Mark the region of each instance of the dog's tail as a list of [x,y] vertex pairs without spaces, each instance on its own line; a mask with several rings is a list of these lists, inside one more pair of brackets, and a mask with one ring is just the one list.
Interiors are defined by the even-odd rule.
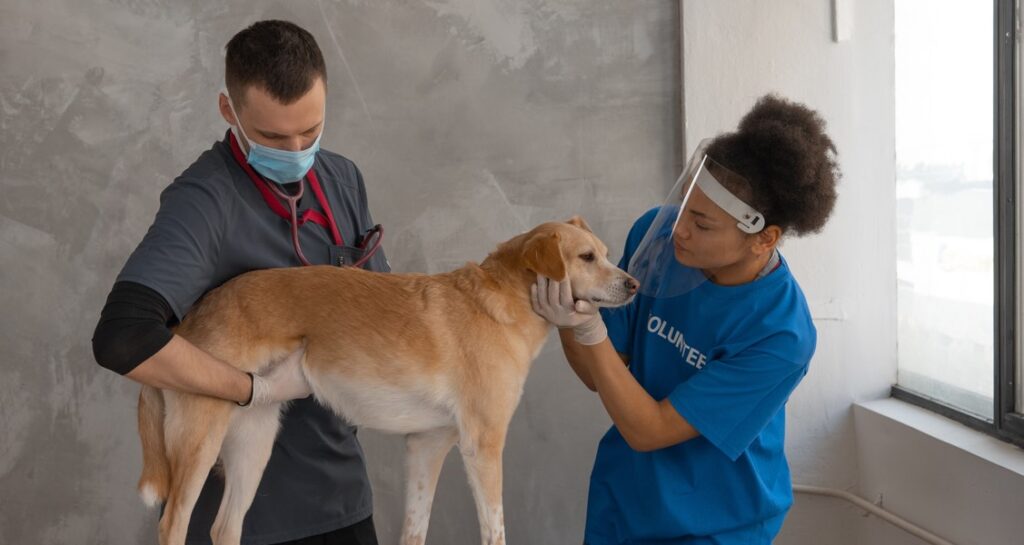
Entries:
[[150,507],[155,507],[163,503],[168,495],[170,480],[170,467],[166,452],[164,437],[164,402],[162,393],[156,388],[143,385],[140,393],[138,407],[138,429],[141,441],[143,460],[142,472],[138,485],[138,491],[144,503]]

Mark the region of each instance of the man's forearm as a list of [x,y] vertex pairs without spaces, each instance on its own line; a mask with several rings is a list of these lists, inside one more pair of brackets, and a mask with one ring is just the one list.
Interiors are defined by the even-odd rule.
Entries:
[[208,354],[180,336],[175,335],[167,345],[125,375],[140,383],[159,388],[209,396],[244,403],[249,400],[251,392],[251,380],[247,374]]

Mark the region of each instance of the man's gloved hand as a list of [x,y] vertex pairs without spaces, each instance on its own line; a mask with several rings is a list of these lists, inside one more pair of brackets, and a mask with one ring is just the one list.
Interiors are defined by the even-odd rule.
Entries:
[[607,329],[596,307],[588,302],[580,301],[574,303],[570,283],[567,278],[559,283],[538,274],[537,283],[531,287],[532,306],[535,312],[559,328],[572,328],[576,341],[585,345],[595,345],[607,338]]
[[246,406],[260,406],[268,404],[305,398],[312,394],[311,388],[303,372],[302,364],[305,356],[305,344],[297,350],[275,365],[263,374],[252,374],[252,395],[250,401]]

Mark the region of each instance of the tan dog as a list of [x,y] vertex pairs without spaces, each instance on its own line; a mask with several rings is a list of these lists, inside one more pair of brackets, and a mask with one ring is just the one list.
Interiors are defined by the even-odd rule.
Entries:
[[[538,273],[556,280],[570,278],[574,297],[603,306],[618,306],[631,301],[637,282],[607,260],[607,247],[576,217],[565,223],[545,223],[500,245],[479,265],[472,262],[452,272],[437,275],[385,274],[326,266],[260,270],[241,275],[203,297],[175,331],[212,355],[248,372],[261,372],[306,345],[303,369],[318,401],[355,425],[406,435],[407,468],[406,512],[401,543],[408,545],[424,543],[435,488],[444,458],[454,444],[459,445],[477,507],[483,544],[503,544],[502,453],[508,428],[530,366],[548,336],[549,324],[531,310],[530,289]],[[243,518],[251,504],[278,430],[281,404],[246,409],[224,400],[143,387],[139,404],[139,428],[145,461],[138,490],[151,503],[167,500],[159,530],[161,545],[184,544],[189,518],[207,474],[219,457],[224,469],[225,493],[211,533],[217,545],[239,544]],[[324,309],[314,319],[302,309]]]

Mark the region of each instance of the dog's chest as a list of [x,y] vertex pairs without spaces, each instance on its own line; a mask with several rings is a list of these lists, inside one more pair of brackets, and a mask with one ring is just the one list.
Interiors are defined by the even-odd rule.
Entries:
[[454,417],[450,411],[432,400],[441,397],[426,389],[405,389],[383,381],[340,376],[313,377],[314,390],[319,400],[327,404],[338,414],[354,425],[367,427],[390,433],[405,434],[454,425]]

